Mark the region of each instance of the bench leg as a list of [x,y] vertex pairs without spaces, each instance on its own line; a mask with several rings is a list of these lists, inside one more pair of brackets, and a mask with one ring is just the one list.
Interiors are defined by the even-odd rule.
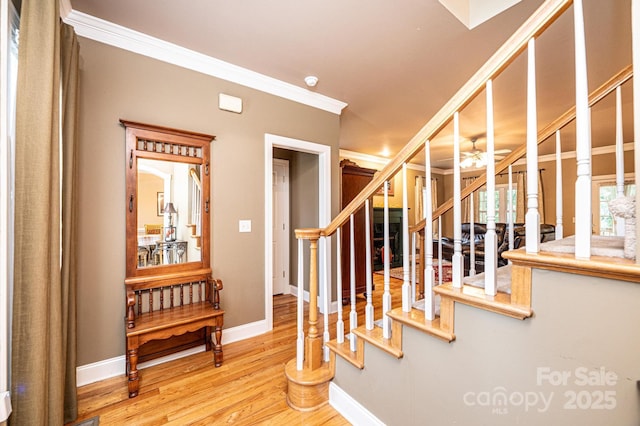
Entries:
[[205,328],[205,350],[208,351],[212,350],[212,327],[208,326],[206,327]]
[[138,355],[138,351],[137,347],[128,350],[128,364],[129,368],[128,379],[128,383],[129,399],[138,396],[139,384],[139,380],[137,367]]
[[214,361],[215,367],[221,366],[223,361],[223,354],[221,342],[222,340],[222,322],[221,320],[216,323],[215,328],[215,338],[214,351],[213,349],[214,355]]

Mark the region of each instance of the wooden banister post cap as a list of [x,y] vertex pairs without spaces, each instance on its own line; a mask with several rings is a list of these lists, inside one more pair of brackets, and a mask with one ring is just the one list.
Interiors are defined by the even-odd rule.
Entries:
[[296,229],[295,232],[296,238],[299,239],[316,240],[320,238],[321,233],[321,229],[315,228],[305,228],[301,229]]

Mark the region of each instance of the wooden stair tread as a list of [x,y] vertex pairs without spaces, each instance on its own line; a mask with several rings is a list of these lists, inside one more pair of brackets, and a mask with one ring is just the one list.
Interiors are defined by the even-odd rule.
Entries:
[[519,265],[568,273],[635,282],[640,282],[640,265],[628,259],[593,255],[588,260],[584,259],[576,259],[574,253],[555,253],[542,251],[537,254],[528,254],[523,248],[502,253],[504,257]]
[[364,369],[364,360],[362,355],[358,351],[352,352],[350,348],[350,342],[347,340],[340,344],[336,340],[332,340],[327,343],[327,347],[335,353],[343,358],[354,366],[359,369]]
[[388,316],[404,325],[410,326],[419,330],[448,342],[455,340],[455,334],[441,329],[440,326],[440,318],[436,317],[433,321],[429,321],[425,320],[424,311],[417,309],[413,309],[409,312],[405,312],[400,308],[396,308],[387,313]]
[[489,296],[484,293],[484,289],[468,285],[464,285],[460,288],[454,288],[451,282],[434,287],[434,292],[442,297],[446,297],[458,302],[482,309],[519,319],[524,319],[532,316],[533,312],[529,306],[518,305],[511,302],[511,295],[499,292],[494,296]]
[[374,326],[373,330],[367,330],[364,325],[353,330],[352,331],[355,335],[384,351],[399,359],[403,357],[403,353],[400,345],[393,344],[393,339],[385,339],[383,336],[383,328]]

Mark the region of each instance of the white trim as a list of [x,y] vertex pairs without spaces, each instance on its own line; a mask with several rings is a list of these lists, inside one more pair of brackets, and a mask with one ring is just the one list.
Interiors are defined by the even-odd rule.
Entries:
[[[265,238],[264,242],[265,256],[265,307],[266,319],[271,330],[273,324],[272,277],[273,256],[272,251],[272,182],[273,147],[279,147],[318,155],[319,181],[319,206],[318,219],[320,228],[324,228],[330,223],[331,217],[331,146],[265,133],[265,173],[264,177],[265,189],[264,203],[265,207]],[[331,241],[327,238],[321,238],[318,249],[319,265],[326,265],[326,270],[319,268],[318,275],[320,285],[327,277],[328,296],[331,301],[331,244],[328,245],[328,250],[324,250],[324,241]],[[319,285],[319,300],[323,300],[324,294],[324,286]],[[323,312],[323,304],[319,302],[320,311]],[[326,254],[326,262],[323,261]]]
[[[76,383],[77,387],[83,386],[120,375],[125,376],[126,360],[125,354],[116,357],[76,367]],[[173,354],[155,359],[139,364],[138,367],[140,370],[174,360],[205,351],[205,345],[199,345],[199,346]]]
[[267,320],[262,320],[233,327],[229,329],[223,329],[223,333],[222,344],[224,345],[248,339],[265,333],[271,330],[272,327],[268,327]]
[[76,367],[76,383],[77,387],[83,386],[89,384],[103,380],[120,375],[124,375],[125,369],[125,356],[121,355],[116,357]]
[[198,72],[251,88],[309,106],[340,115],[347,103],[323,95],[229,63],[159,39],[72,9],[63,19],[65,23],[72,25],[79,36],[83,37]]
[[[76,367],[76,381],[78,387],[121,375],[124,377],[125,373],[126,360],[125,355],[121,355],[112,358]],[[223,345],[243,340],[263,334],[270,330],[266,326],[265,320],[255,322],[223,330]],[[142,369],[157,365],[205,351],[205,345],[199,345],[199,346],[139,364],[137,368]]]
[[[344,149],[340,149],[339,154],[340,158],[347,158],[353,160],[357,160],[384,165],[388,164],[391,160],[391,159],[374,155],[361,153]],[[425,167],[419,164],[407,163],[407,168],[418,171],[425,172]],[[431,169],[432,173],[442,174],[446,174],[447,170],[432,167]]]
[[329,404],[349,422],[356,425],[377,425],[384,426],[385,424],[336,384],[333,382],[329,382]]
[[0,423],[4,422],[11,413],[11,406],[4,404],[4,397],[8,398],[10,383],[11,334],[12,313],[13,267],[14,211],[14,184],[13,180],[14,168],[13,162],[14,150],[14,144],[12,140],[15,124],[11,120],[12,108],[9,103],[15,90],[11,90],[15,83],[10,81],[13,75],[11,68],[15,64],[12,59],[12,30],[19,27],[19,16],[12,2],[7,0],[2,0],[0,8],[0,254],[0,279],[0,398]]

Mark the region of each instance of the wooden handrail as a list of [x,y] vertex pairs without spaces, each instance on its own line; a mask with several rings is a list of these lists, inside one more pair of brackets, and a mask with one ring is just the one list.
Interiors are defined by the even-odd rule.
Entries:
[[461,110],[483,91],[487,81],[496,77],[526,48],[528,40],[539,35],[563,13],[573,2],[572,0],[546,0],[531,16],[460,89],[443,107],[373,179],[336,217],[322,232],[322,236],[330,236],[348,220],[349,216],[360,208],[366,199],[370,198],[383,184],[397,173],[404,163],[408,162],[423,148],[425,143],[446,127],[455,112]]
[[[591,93],[589,97],[589,106],[591,107],[615,90],[619,86],[623,84],[633,76],[632,64],[623,69]],[[538,133],[538,144],[542,143],[554,134],[558,130],[563,128],[574,120],[576,111],[574,106],[568,110]],[[511,164],[518,160],[526,154],[526,143],[510,153],[494,167],[496,175],[502,172]],[[463,200],[480,188],[486,183],[486,172],[479,177],[461,191],[461,199]],[[450,198],[439,206],[434,212],[432,216],[434,220],[445,213],[453,207],[453,198]],[[410,228],[410,232],[418,232],[424,228],[425,224],[425,219],[423,219]]]

